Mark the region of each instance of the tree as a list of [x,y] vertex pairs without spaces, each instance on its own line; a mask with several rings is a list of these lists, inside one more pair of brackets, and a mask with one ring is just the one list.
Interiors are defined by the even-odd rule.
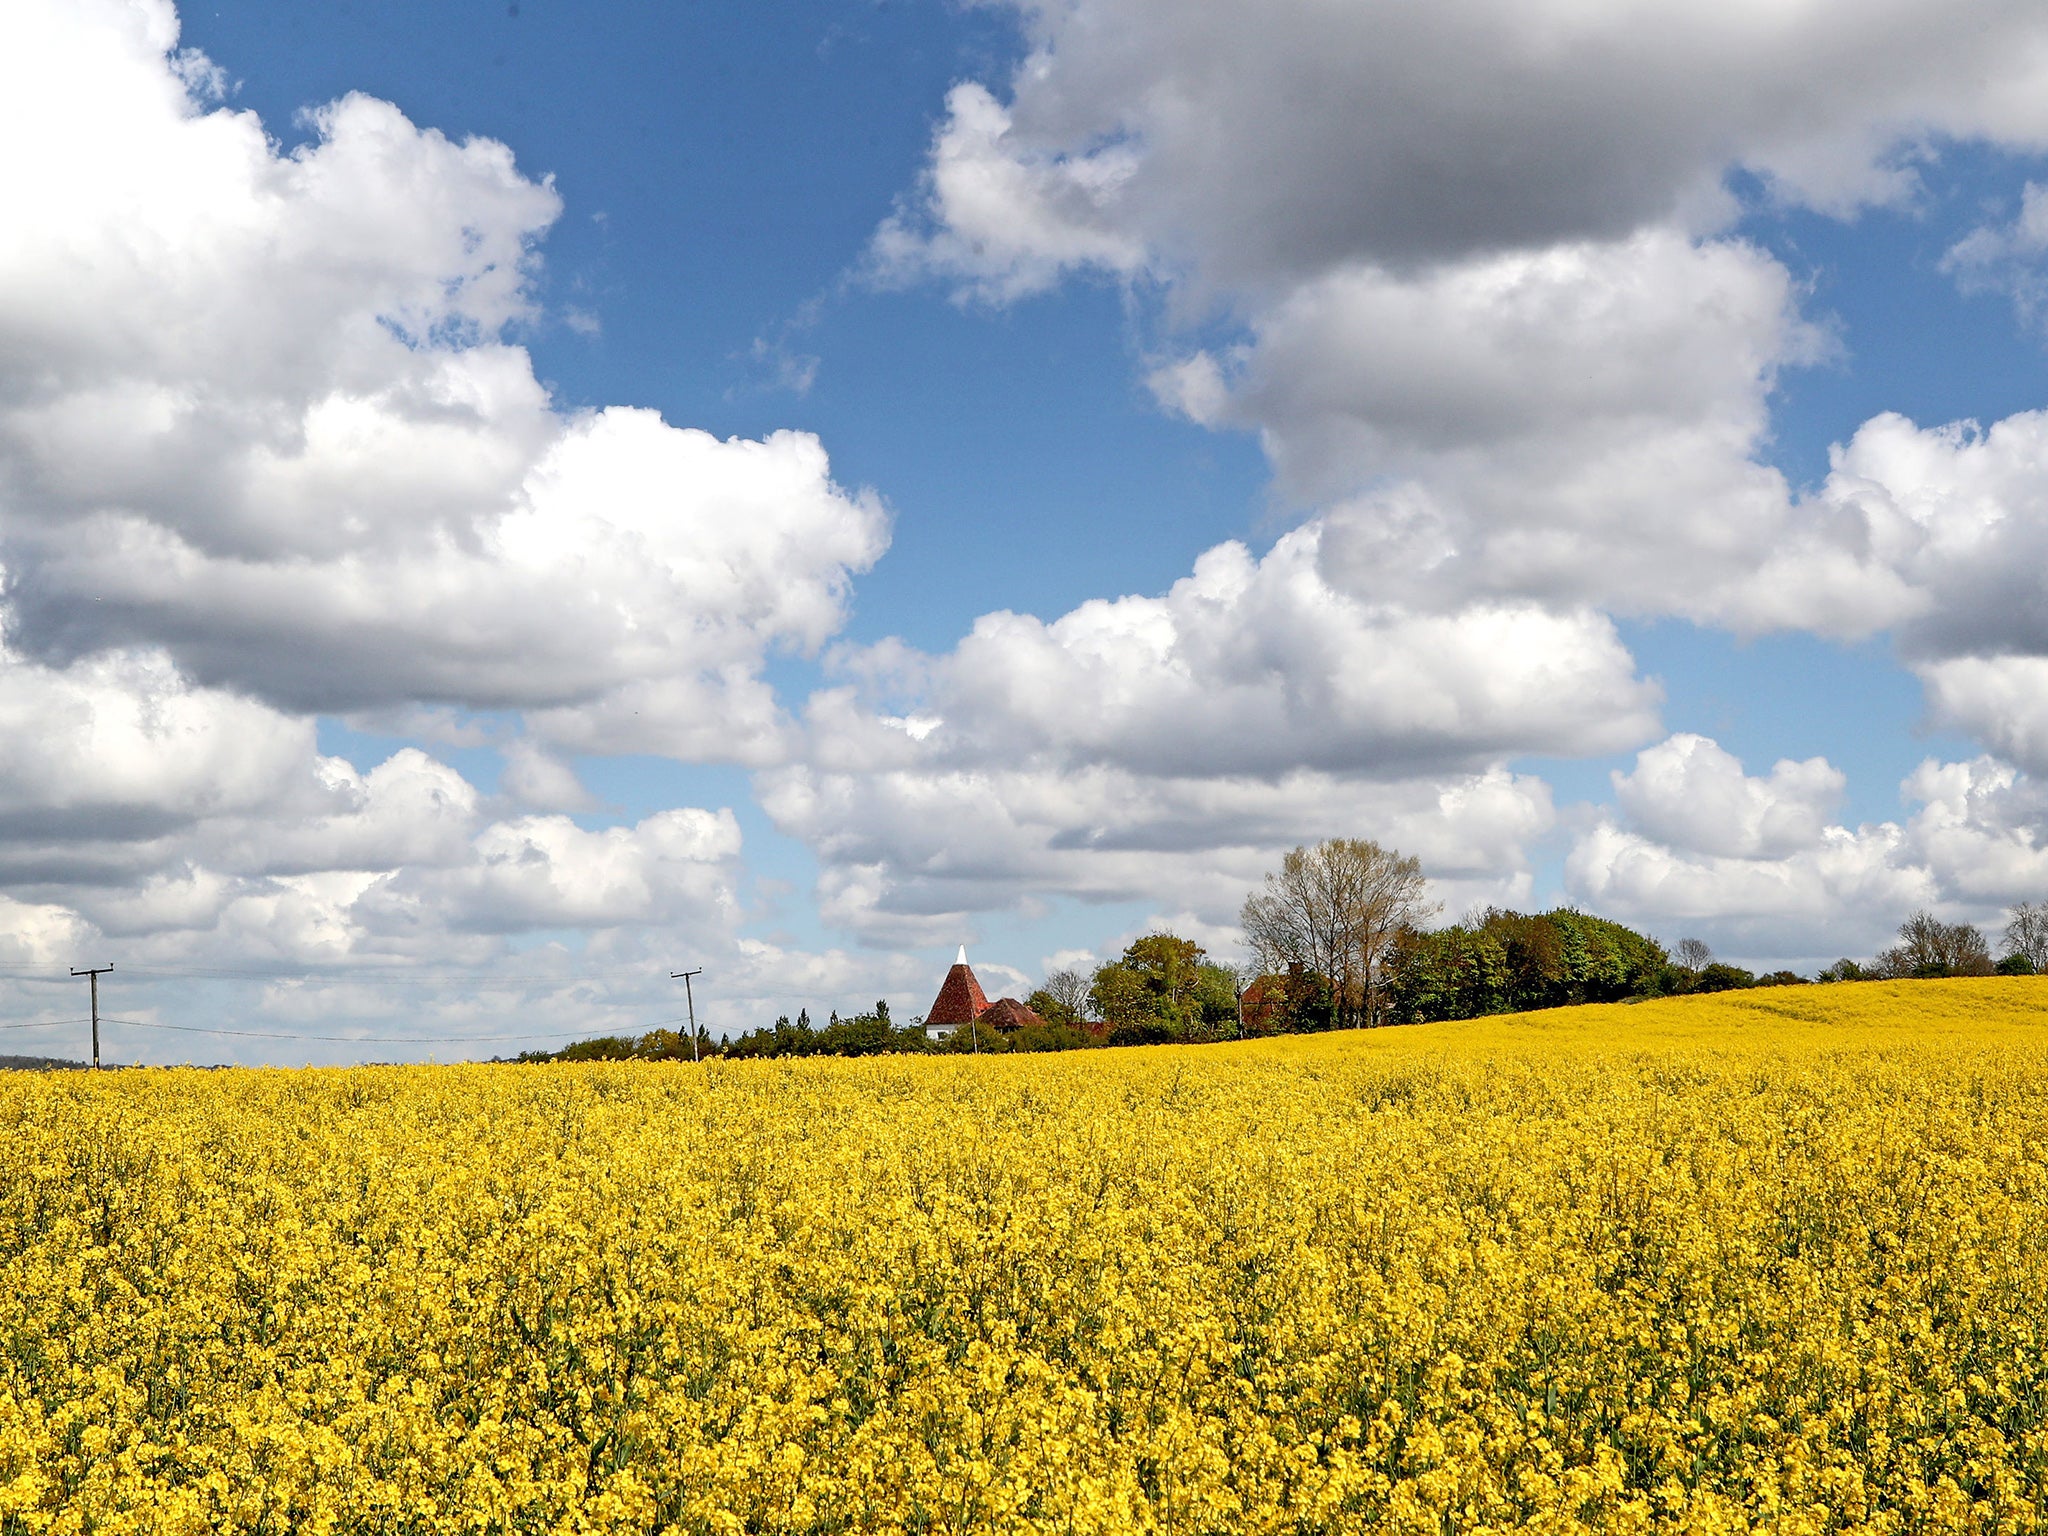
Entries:
[[1127,947],[1120,962],[1142,978],[1153,1001],[1153,1012],[1174,1025],[1185,1023],[1200,967],[1207,954],[1201,945],[1168,932],[1157,932],[1140,937]]
[[1879,956],[1874,969],[1887,978],[1919,978],[1992,975],[1994,971],[1985,937],[1971,924],[1946,924],[1924,909],[1913,914],[1899,929],[1900,943]]
[[1688,937],[1681,940],[1676,950],[1675,959],[1678,966],[1689,973],[1697,974],[1713,963],[1714,957],[1711,948],[1703,941],[1695,937]]
[[1299,846],[1284,856],[1281,870],[1267,874],[1264,889],[1247,896],[1240,917],[1248,941],[1267,972],[1284,972],[1296,965],[1329,979],[1334,1013],[1361,1023],[1377,1023],[1381,1007],[1380,968],[1397,933],[1430,917],[1438,908],[1425,900],[1426,881],[1418,861],[1366,839],[1331,839],[1311,848]]
[[2040,974],[2048,971],[2048,902],[2023,902],[2010,909],[2001,947],[2005,960],[2024,960],[2025,970],[2013,967],[2015,974]]
[[[1199,944],[1168,932],[1154,932],[1132,942],[1118,959],[1097,969],[1087,1001],[1107,1026],[1112,1043],[1139,1043],[1182,1038],[1199,1029],[1218,1006],[1213,980],[1205,990],[1205,952]],[[1235,1018],[1235,994],[1227,991],[1220,1011]]]
[[1734,966],[1716,962],[1702,967],[1695,980],[1694,991],[1705,993],[1749,988],[1758,984],[1754,973]]
[[[1078,970],[1071,968],[1062,968],[1048,972],[1041,990],[1073,1022],[1087,1017],[1089,979]],[[1052,1018],[1042,1009],[1037,1009],[1043,1017]]]
[[1090,990],[1089,1001],[1095,1014],[1107,1027],[1112,1040],[1148,1032],[1156,1026],[1151,1007],[1151,998],[1143,978],[1129,967],[1114,961],[1097,968]]
[[[1415,1023],[1662,994],[1670,988],[1674,972],[1666,951],[1652,939],[1618,924],[1567,908],[1532,915],[1490,908],[1469,914],[1465,922],[1434,931],[1407,928],[1397,935],[1381,970],[1387,1017],[1394,1022]],[[1700,975],[1729,968],[1708,965]]]

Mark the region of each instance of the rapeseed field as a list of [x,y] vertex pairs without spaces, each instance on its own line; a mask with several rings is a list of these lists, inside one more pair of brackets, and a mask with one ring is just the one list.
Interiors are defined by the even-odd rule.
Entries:
[[1795,988],[1251,1044],[1012,1057],[12,1076],[0,1083],[0,1532],[629,1532],[2024,1531],[2041,1526],[2048,1461],[2048,979]]

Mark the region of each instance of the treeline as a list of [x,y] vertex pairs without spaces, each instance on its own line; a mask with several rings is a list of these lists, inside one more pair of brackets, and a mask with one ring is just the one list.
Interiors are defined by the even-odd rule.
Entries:
[[1674,951],[1621,924],[1567,907],[1531,915],[1492,907],[1446,927],[1427,926],[1435,915],[1418,862],[1366,840],[1336,840],[1294,850],[1245,904],[1241,922],[1256,959],[1249,965],[1218,964],[1198,943],[1169,932],[1147,934],[1091,973],[1056,969],[1027,1000],[1028,1018],[1014,1027],[966,1024],[944,1038],[929,1038],[920,1018],[898,1026],[883,1000],[872,1011],[814,1026],[807,1011],[722,1042],[666,1030],[582,1041],[554,1053],[526,1052],[519,1061],[731,1059],[905,1053],[999,1053],[1234,1039],[1362,1026],[1455,1020],[1581,1004],[1793,984],[2048,972],[2048,903],[2023,903],[2011,909],[1997,960],[1981,930],[1918,911],[1899,928],[1898,942],[1869,961],[1840,960],[1811,979],[1786,969],[1760,974],[1716,960],[1702,940],[1687,938]]
[[1407,1023],[1468,1018],[1581,1004],[1799,982],[1807,979],[1785,970],[1761,977],[1702,955],[1695,964],[1677,963],[1659,942],[1620,924],[1568,908],[1535,915],[1491,908],[1473,920],[1429,932],[1406,926],[1393,937],[1379,978],[1388,1022]]
[[1050,1024],[1007,1031],[984,1027],[975,1036],[964,1030],[953,1038],[929,1039],[920,1019],[898,1026],[886,1000],[878,1000],[870,1012],[843,1017],[833,1010],[824,1025],[815,1025],[806,1009],[793,1020],[781,1015],[774,1023],[734,1037],[719,1040],[700,1030],[694,1049],[689,1034],[661,1028],[642,1035],[603,1036],[580,1041],[553,1052],[525,1052],[514,1058],[518,1062],[649,1060],[675,1061],[823,1056],[851,1057],[908,1053],[932,1054],[1061,1050],[1102,1043],[1083,1030]]

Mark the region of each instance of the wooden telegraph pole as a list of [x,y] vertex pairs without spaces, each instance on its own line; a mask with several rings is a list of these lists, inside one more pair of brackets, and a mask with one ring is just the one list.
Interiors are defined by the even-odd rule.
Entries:
[[99,1019],[98,994],[97,980],[100,974],[111,972],[114,967],[110,964],[102,967],[81,969],[73,968],[70,973],[74,978],[82,975],[90,978],[92,1042],[92,1065],[95,1070],[100,1070]]
[[686,1003],[688,1008],[693,1062],[700,1060],[699,1054],[697,1030],[694,1019],[694,1005],[691,978],[702,973],[702,967],[682,972],[670,972],[671,979],[684,979],[686,987]]

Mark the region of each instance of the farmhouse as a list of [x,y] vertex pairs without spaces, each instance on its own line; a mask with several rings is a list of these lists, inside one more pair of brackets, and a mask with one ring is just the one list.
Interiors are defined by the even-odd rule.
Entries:
[[1014,998],[1002,998],[991,1004],[967,960],[963,944],[923,1022],[929,1040],[946,1040],[960,1029],[973,1024],[1005,1031],[1044,1024],[1042,1017]]

